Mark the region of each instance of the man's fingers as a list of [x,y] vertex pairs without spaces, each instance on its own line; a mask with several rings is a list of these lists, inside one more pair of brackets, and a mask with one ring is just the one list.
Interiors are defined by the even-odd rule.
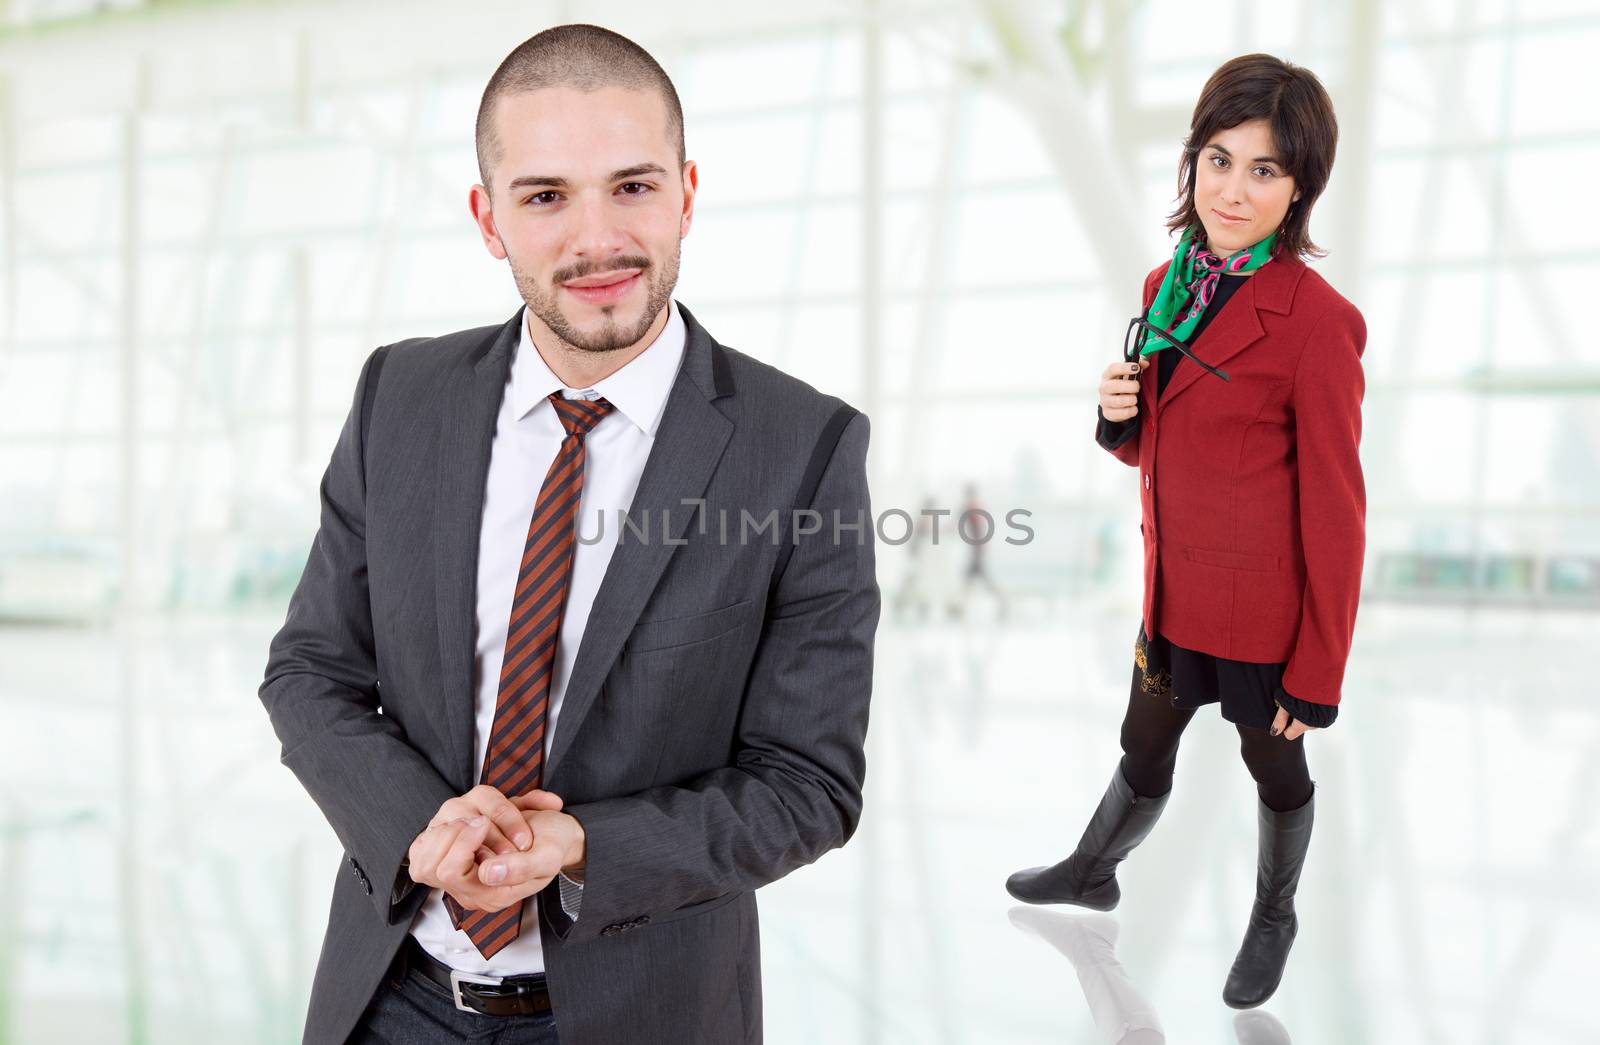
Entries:
[[474,806],[477,813],[490,819],[491,827],[486,837],[486,844],[497,853],[505,852],[515,849],[526,849],[531,842],[531,836],[519,809],[498,789],[486,784],[479,784],[463,797]]
[[431,826],[419,835],[409,854],[409,873],[414,881],[434,886],[440,885],[438,868],[441,861],[450,850],[468,824],[467,818],[457,818]]
[[547,881],[560,871],[561,856],[553,846],[536,844],[531,851],[495,857],[477,867],[477,879],[483,885],[493,887],[505,886],[514,887],[542,879]]
[[490,826],[486,818],[475,817],[462,826],[447,850],[437,864],[436,877],[442,883],[447,884],[467,876],[476,866],[475,854],[483,843]]
[[458,797],[446,802],[430,822],[430,827],[438,827],[451,823],[461,823],[477,814],[475,808]]
[[489,887],[471,879],[455,884],[455,889],[449,893],[467,910],[497,912],[503,910],[519,900],[524,900],[539,892],[549,884],[549,879],[536,880],[514,885]]
[[[517,851],[517,847],[505,835],[497,824],[491,822],[484,840],[485,847],[493,854]],[[470,813],[431,824],[429,830],[433,831],[452,826],[457,828],[468,823],[473,817],[482,814]],[[521,819],[519,812],[516,818]],[[453,840],[453,832],[449,837]]]
[[512,801],[520,810],[527,811],[543,810],[560,811],[563,806],[563,800],[558,794],[544,790],[536,789],[530,791],[523,795],[514,797]]
[[532,835],[519,807],[509,800],[503,798],[489,814],[494,828],[490,845],[498,853],[511,852],[528,849],[532,843]]

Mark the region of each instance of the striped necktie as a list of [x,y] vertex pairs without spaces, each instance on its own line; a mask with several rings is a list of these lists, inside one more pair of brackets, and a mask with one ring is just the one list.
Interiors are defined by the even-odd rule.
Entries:
[[[544,479],[529,526],[514,593],[492,727],[480,780],[512,798],[541,786],[548,699],[558,637],[571,576],[585,459],[585,436],[614,407],[606,400],[564,399],[559,390],[548,397],[567,433]],[[519,936],[524,900],[498,912],[468,911],[447,895],[444,901],[456,928],[464,930],[486,960]]]

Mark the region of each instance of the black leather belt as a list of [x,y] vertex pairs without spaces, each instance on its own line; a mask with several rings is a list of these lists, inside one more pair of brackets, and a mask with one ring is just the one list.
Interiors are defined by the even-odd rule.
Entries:
[[499,977],[462,973],[435,959],[408,933],[406,943],[397,956],[398,974],[403,975],[407,967],[414,969],[452,994],[457,1009],[493,1016],[532,1015],[548,1013],[552,1008],[545,975],[541,973],[504,977]]

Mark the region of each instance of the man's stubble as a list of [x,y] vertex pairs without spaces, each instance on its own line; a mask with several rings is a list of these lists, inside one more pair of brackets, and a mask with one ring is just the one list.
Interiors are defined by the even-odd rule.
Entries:
[[[559,269],[553,273],[549,289],[520,266],[513,255],[507,255],[519,292],[531,312],[541,321],[568,347],[580,351],[601,353],[627,348],[638,343],[646,334],[669,302],[679,274],[681,246],[680,240],[663,266],[657,266],[641,255],[628,255],[612,259],[605,264],[583,263]],[[639,320],[626,326],[619,325],[609,309],[602,310],[606,322],[593,331],[584,331],[571,322],[558,305],[556,286],[566,281],[621,268],[639,268],[648,288],[647,302]]]

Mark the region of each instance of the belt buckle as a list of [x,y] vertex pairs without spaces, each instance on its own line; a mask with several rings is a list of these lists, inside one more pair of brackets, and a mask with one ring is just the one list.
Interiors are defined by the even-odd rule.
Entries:
[[494,986],[500,986],[503,982],[505,977],[500,977],[465,973],[451,968],[450,977],[451,990],[455,1006],[459,1010],[480,1015],[484,1014],[479,1010],[470,1006],[466,1003],[462,994],[462,985],[467,983]]

